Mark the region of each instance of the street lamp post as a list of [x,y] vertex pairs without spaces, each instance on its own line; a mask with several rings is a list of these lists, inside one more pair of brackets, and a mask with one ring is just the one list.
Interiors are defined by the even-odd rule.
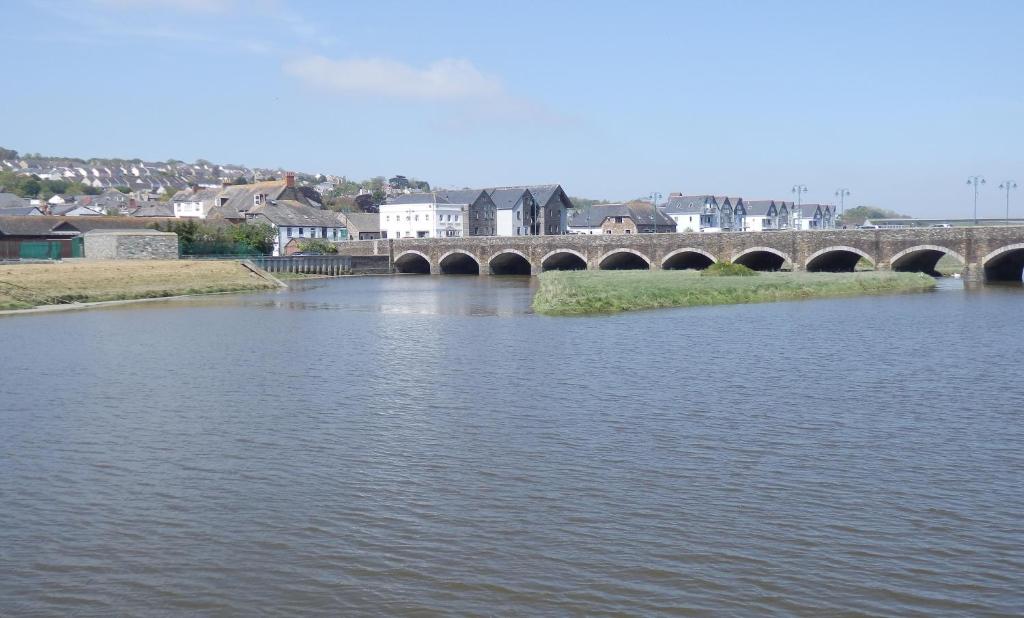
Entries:
[[1011,189],[1016,189],[1018,186],[1016,182],[1008,180],[999,185],[999,189],[1005,190],[1006,194],[1006,208],[1005,223],[1008,227],[1009,223],[1009,213],[1010,193]]
[[808,189],[804,184],[793,185],[791,190],[797,197],[797,203],[792,215],[792,223],[794,232],[798,229],[798,219],[802,204],[802,195],[808,191]]
[[653,226],[652,233],[657,233],[657,207],[658,201],[663,195],[659,192],[654,192],[650,194],[650,198],[652,202],[652,222]]
[[980,175],[975,175],[968,178],[967,183],[969,185],[973,185],[974,193],[974,225],[978,225],[977,204],[978,200],[979,186],[986,183],[986,181],[984,177]]
[[841,188],[836,190],[835,195],[839,198],[840,204],[840,219],[842,219],[845,211],[844,204],[844,198],[850,195],[850,190],[847,188]]

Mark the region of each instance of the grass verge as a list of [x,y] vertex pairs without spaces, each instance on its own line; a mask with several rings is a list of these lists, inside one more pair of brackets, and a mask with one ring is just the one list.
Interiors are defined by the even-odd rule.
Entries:
[[619,271],[559,272],[551,271],[540,275],[540,286],[533,300],[534,311],[547,315],[578,315],[671,307],[767,302],[814,298],[925,291],[934,288],[936,283],[931,277],[918,273],[876,272],[848,273],[762,273],[753,277],[701,277],[697,271]]
[[273,283],[258,276],[235,261],[112,260],[108,261],[72,261],[47,264],[17,264],[0,266],[0,309],[22,309],[45,305],[168,297],[182,295],[253,291],[277,288]]

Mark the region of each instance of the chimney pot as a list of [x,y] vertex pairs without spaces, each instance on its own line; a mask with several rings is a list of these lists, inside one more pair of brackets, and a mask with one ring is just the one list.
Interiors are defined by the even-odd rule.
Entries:
[[285,174],[286,187],[295,187],[295,175],[292,171]]

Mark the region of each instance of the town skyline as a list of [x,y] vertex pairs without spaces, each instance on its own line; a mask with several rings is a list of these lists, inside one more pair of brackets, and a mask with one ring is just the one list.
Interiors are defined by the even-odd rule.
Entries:
[[[979,194],[979,217],[1002,217],[1006,196],[996,187],[1005,180],[1024,180],[1023,129],[1017,119],[1024,103],[1021,80],[1004,79],[1023,49],[1011,32],[1023,9],[1012,3],[918,5],[912,2],[866,10],[795,3],[714,7],[653,3],[632,7],[629,14],[583,4],[484,10],[458,3],[429,7],[392,3],[338,8],[313,2],[275,2],[100,0],[85,3],[37,2],[11,7],[0,33],[30,53],[5,61],[15,84],[57,68],[92,67],[93,71],[60,70],[66,92],[104,96],[75,96],[74,114],[67,113],[68,100],[25,87],[9,95],[5,147],[65,156],[232,161],[248,166],[289,169],[367,178],[397,171],[428,180],[437,187],[500,186],[511,182],[560,183],[575,196],[620,201],[660,191],[790,200],[790,186],[807,185],[806,202],[834,203],[837,188],[850,188],[847,207],[863,204],[921,217],[970,217],[974,196],[966,178],[981,173],[988,181]],[[494,45],[526,32],[528,44]],[[1011,194],[1011,210],[1024,211],[1024,196]]]

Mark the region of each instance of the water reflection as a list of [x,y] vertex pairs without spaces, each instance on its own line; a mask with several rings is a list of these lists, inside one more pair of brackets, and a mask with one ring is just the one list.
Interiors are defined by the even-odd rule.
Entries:
[[289,291],[153,303],[0,320],[0,606],[0,615],[141,615],[165,613],[239,615],[611,614],[1012,615],[1024,606],[1020,479],[1024,476],[1024,388],[1009,364],[1023,344],[1016,319],[1024,291],[997,287],[976,295],[945,279],[938,293],[667,310],[577,319],[549,319],[530,314],[531,279],[410,276],[301,281]]

